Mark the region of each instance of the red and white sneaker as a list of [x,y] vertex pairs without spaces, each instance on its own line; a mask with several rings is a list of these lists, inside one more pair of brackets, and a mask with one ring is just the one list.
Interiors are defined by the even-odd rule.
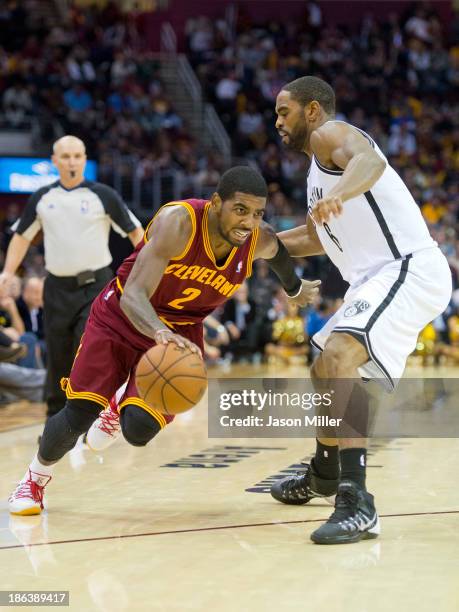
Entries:
[[51,476],[34,472],[29,469],[26,475],[9,498],[9,510],[11,514],[24,516],[40,514],[44,507],[43,502],[45,486],[51,481]]
[[119,418],[118,407],[115,395],[110,401],[108,407],[100,413],[98,419],[94,422],[84,438],[84,442],[92,451],[103,451],[114,443],[119,437],[121,433],[121,427]]

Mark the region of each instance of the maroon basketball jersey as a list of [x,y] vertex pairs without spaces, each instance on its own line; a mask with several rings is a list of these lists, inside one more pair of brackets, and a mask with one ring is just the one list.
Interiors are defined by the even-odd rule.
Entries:
[[[191,199],[186,201],[172,202],[164,206],[180,205],[185,207],[189,213],[192,223],[192,233],[190,239],[183,252],[178,256],[171,259],[157,288],[150,301],[161,320],[170,326],[186,325],[200,322],[231,296],[240,286],[246,277],[251,275],[253,258],[258,235],[257,228],[242,246],[233,248],[221,265],[217,265],[210,243],[208,228],[208,216],[211,202],[203,200]],[[129,257],[124,260],[117,273],[117,287],[121,291],[140,251],[146,243],[147,229],[144,240]]]

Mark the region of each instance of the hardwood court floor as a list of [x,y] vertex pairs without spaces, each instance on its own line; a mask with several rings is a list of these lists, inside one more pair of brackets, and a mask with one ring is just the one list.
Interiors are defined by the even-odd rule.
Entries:
[[[315,546],[308,536],[331,513],[331,506],[314,501],[305,507],[280,505],[267,494],[270,477],[290,468],[313,451],[313,440],[292,439],[208,439],[206,409],[201,406],[181,417],[146,448],[137,450],[120,440],[101,457],[89,451],[74,451],[59,463],[47,497],[48,510],[40,517],[9,517],[5,500],[35,451],[39,424],[18,428],[13,411],[0,411],[3,429],[11,418],[12,430],[0,433],[0,590],[69,590],[71,611],[171,611],[200,610],[230,611],[313,610],[317,612],[455,611],[459,609],[459,486],[459,445],[456,439],[397,439],[376,441],[370,449],[368,487],[375,494],[383,531],[379,539],[346,546]],[[277,376],[300,375],[301,371],[276,369]],[[459,370],[447,370],[440,374],[457,377]],[[247,368],[233,371],[233,375],[248,375]],[[253,369],[254,374],[270,371]]]

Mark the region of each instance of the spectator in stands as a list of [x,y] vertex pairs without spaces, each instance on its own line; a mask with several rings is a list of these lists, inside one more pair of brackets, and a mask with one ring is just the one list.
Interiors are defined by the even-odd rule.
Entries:
[[18,312],[22,319],[24,325],[25,331],[35,336],[38,342],[42,363],[45,363],[46,348],[43,325],[43,295],[44,283],[43,278],[33,277],[29,277],[25,279],[21,295],[17,301],[17,306]]
[[12,235],[11,227],[20,216],[20,211],[19,206],[16,202],[11,202],[6,208],[3,218],[0,223],[0,250],[6,251],[8,245]]
[[260,259],[254,262],[254,265],[252,277],[249,279],[250,295],[260,310],[266,313],[271,309],[274,295],[279,288],[279,284],[271,275],[269,267],[265,260]]
[[231,299],[226,302],[223,311],[221,318],[221,322],[225,327],[228,333],[230,340],[228,344],[224,348],[224,354],[230,353],[236,360],[251,357],[255,354],[263,352],[264,346],[270,337],[270,333],[264,324],[264,318],[256,304],[249,296],[248,282],[244,282]]
[[74,113],[82,114],[90,110],[93,103],[92,95],[83,87],[77,83],[64,93],[64,100],[69,110]]
[[24,323],[19,313],[15,300],[12,296],[9,288],[1,287],[0,290],[0,325],[2,326],[3,332],[7,334],[12,340],[19,341],[20,337],[25,331]]
[[121,51],[115,54],[115,58],[111,66],[110,74],[112,85],[117,86],[122,85],[129,77],[135,74],[137,69],[135,61],[126,53]]
[[15,343],[27,347],[25,354],[20,356],[16,361],[17,365],[27,368],[37,368],[41,363],[38,338],[34,333],[25,329],[24,322],[19,312],[16,302],[16,290],[18,277],[14,276],[12,284],[7,289],[4,287],[0,289],[0,325],[3,332]]
[[14,364],[6,363],[1,358],[0,353],[0,404],[6,404],[24,399],[33,402],[43,402],[44,388],[46,377],[46,371],[43,369],[32,369],[24,368]]
[[392,132],[388,142],[388,153],[396,156],[401,154],[408,156],[412,156],[416,153],[417,147],[415,136],[410,132],[406,123],[401,123]]
[[203,322],[204,328],[204,344],[206,361],[213,363],[219,359],[221,355],[220,347],[228,345],[230,341],[230,337],[228,332],[224,325],[213,315],[209,315]]
[[341,299],[333,300],[319,296],[316,301],[307,313],[306,322],[306,331],[308,336],[311,337],[320,330],[331,317],[338,309],[343,301]]
[[32,100],[29,89],[22,83],[18,81],[14,83],[8,88],[4,92],[2,101],[4,110],[7,110],[14,105],[14,107],[23,111],[24,115],[32,113]]
[[74,51],[70,53],[67,59],[66,64],[67,73],[72,81],[83,82],[94,82],[96,79],[96,73],[93,65],[89,58],[89,52],[83,47],[79,45],[75,47]]
[[16,341],[12,340],[10,336],[6,334],[0,325],[0,362],[16,362],[27,354],[27,347],[23,344]]
[[205,17],[199,17],[199,18],[189,20],[186,25],[185,31],[188,41],[187,41],[191,56],[191,60],[193,64],[207,61],[210,59],[209,52],[212,50],[214,42],[214,30],[211,21]]
[[272,331],[272,338],[265,348],[265,352],[270,360],[277,358],[287,364],[292,363],[299,358],[300,363],[304,363],[309,352],[304,326],[304,322],[297,305],[287,301],[285,311],[274,323]]

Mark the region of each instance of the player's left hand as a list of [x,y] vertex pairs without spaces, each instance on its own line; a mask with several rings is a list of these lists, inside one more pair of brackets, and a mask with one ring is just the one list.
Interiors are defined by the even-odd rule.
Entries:
[[302,279],[302,287],[300,293],[296,296],[292,298],[288,297],[289,301],[296,304],[300,307],[304,307],[308,304],[313,302],[317,296],[319,292],[319,285],[321,284],[321,280],[309,281]]
[[196,344],[184,337],[180,335],[175,333],[168,329],[159,329],[155,332],[154,339],[157,344],[167,344],[171,342],[175,344],[182,349],[188,349],[192,352],[197,354],[203,360],[203,356],[200,348]]
[[332,216],[337,217],[343,212],[343,203],[341,197],[336,196],[322,198],[316,201],[312,208],[312,215],[315,221],[321,226],[329,221]]

